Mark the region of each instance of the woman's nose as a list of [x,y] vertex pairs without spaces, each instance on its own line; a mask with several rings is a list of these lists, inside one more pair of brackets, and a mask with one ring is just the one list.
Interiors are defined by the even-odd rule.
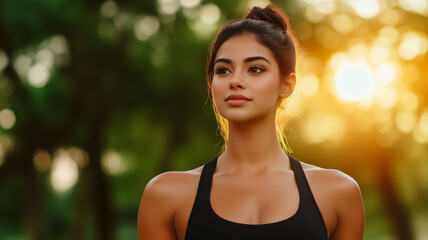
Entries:
[[232,77],[229,84],[230,89],[241,88],[245,87],[244,86],[242,79],[242,78],[241,74],[235,72]]

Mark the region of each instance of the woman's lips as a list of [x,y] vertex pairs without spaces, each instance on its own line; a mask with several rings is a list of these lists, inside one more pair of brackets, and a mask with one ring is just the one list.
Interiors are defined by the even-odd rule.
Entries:
[[226,101],[228,105],[233,106],[240,106],[250,101],[251,100],[241,99],[230,99]]

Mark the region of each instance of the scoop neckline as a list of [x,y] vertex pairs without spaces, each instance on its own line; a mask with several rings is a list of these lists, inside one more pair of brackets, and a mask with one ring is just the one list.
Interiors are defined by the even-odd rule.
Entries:
[[[235,225],[245,227],[264,227],[269,226],[276,225],[287,222],[295,218],[300,214],[302,206],[302,203],[301,190],[298,183],[297,182],[295,171],[293,167],[291,167],[294,175],[294,178],[298,189],[299,199],[299,204],[297,209],[295,213],[289,217],[285,218],[285,219],[274,222],[258,224],[252,224],[235,222],[224,218],[217,214],[214,210],[212,206],[211,199],[211,192],[213,176],[212,175],[211,182],[211,186],[209,191],[208,202],[210,212],[218,219],[224,222]],[[216,157],[215,162],[215,167],[216,169],[218,157]],[[291,157],[289,156],[290,165],[291,166]],[[213,174],[214,176],[215,168],[214,170]]]

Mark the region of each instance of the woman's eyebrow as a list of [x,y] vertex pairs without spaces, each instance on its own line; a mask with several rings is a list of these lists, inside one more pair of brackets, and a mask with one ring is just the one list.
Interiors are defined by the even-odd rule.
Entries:
[[[254,56],[256,57],[251,57],[247,58],[242,62],[247,63],[254,61],[261,60],[265,61],[270,64],[271,64],[267,59],[261,56]],[[233,63],[232,62],[230,59],[221,58],[217,59],[214,63],[214,65],[218,63],[219,62],[223,62],[229,64]]]
[[265,61],[270,64],[271,64],[267,59],[261,56],[256,56],[254,57],[250,57],[245,59],[244,62],[244,63],[253,62],[251,61],[261,60]]
[[223,62],[229,64],[231,64],[233,62],[229,59],[220,58],[216,60],[214,64],[214,65],[218,63],[219,62]]

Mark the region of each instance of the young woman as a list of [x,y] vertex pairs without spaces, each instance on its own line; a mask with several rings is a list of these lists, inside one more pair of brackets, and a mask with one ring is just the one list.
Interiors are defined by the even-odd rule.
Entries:
[[207,71],[207,78],[212,97],[217,118],[227,145],[221,155],[214,158],[203,166],[186,172],[166,172],[155,177],[147,185],[142,196],[138,218],[139,239],[150,240],[184,239],[188,240],[201,239],[306,239],[362,240],[365,224],[365,215],[359,186],[352,178],[337,170],[325,169],[298,161],[284,152],[285,140],[282,134],[283,126],[277,117],[286,100],[293,92],[296,81],[295,71],[296,53],[293,36],[286,16],[275,6],[270,5],[265,8],[254,7],[244,20],[226,23],[219,32],[212,45]]

